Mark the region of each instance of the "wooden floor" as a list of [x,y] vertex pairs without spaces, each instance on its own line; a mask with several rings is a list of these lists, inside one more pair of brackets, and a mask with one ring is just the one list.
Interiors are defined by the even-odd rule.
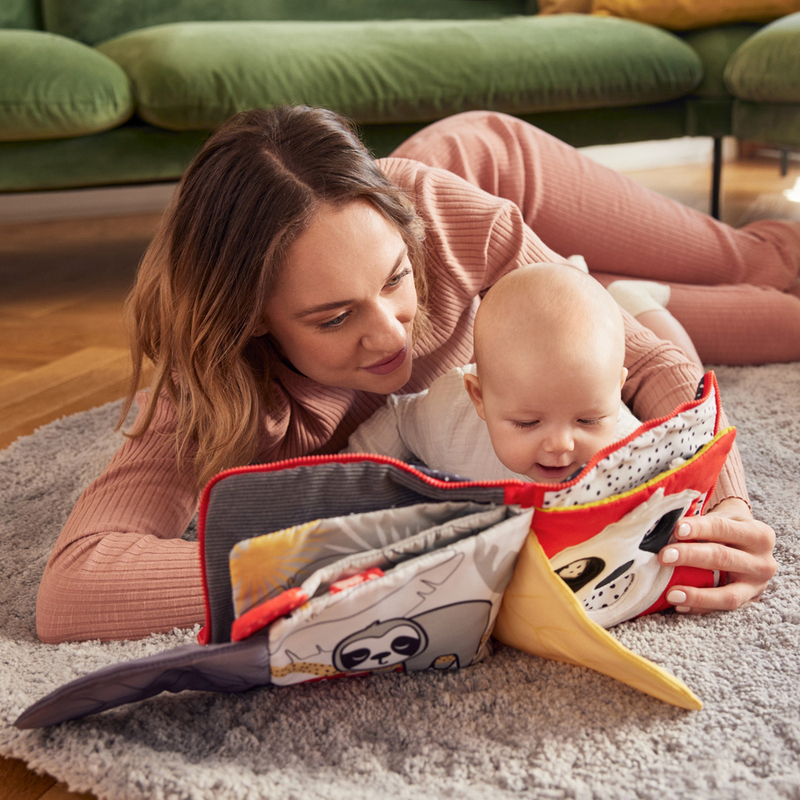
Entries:
[[[126,342],[122,318],[122,302],[132,283],[136,266],[158,223],[159,215],[101,218],[0,225],[0,449],[49,421],[119,398],[124,393],[128,369]],[[800,205],[782,196],[800,177],[800,166],[794,161],[787,176],[781,177],[776,159],[756,156],[726,164],[723,173],[722,219],[736,226],[761,218],[800,218]],[[709,207],[710,167],[705,164],[637,171],[628,174],[641,183],[705,212]],[[21,761],[0,758],[0,800],[62,800],[93,796],[72,794],[53,778],[30,772]]]
[[122,318],[122,302],[132,283],[139,260],[158,223],[159,215],[136,217],[66,220],[0,226],[0,361],[0,449],[48,421],[113,400],[124,394],[128,368],[127,344]]

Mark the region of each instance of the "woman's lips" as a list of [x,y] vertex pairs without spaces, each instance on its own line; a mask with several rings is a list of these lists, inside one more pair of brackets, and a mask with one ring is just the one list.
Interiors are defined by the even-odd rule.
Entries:
[[388,358],[363,368],[369,373],[381,375],[391,373],[402,365],[405,361],[407,353],[407,347],[405,344],[402,349],[392,356]]

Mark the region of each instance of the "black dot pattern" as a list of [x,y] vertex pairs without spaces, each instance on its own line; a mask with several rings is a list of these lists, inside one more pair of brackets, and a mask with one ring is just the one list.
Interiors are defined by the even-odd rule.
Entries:
[[544,495],[543,508],[568,507],[606,499],[633,489],[680,463],[675,459],[687,460],[713,439],[717,411],[716,396],[712,393],[701,404],[669,418],[659,425],[641,434],[626,445],[614,450],[601,461],[576,484],[566,489],[548,492]]
[[605,586],[601,589],[597,589],[589,596],[584,599],[582,604],[589,615],[593,612],[603,610],[616,603],[628,590],[636,578],[632,571],[619,577],[615,582]]
[[701,514],[707,498],[708,496],[708,492],[701,494],[697,500],[695,507],[692,509],[691,514],[693,516],[698,516]]

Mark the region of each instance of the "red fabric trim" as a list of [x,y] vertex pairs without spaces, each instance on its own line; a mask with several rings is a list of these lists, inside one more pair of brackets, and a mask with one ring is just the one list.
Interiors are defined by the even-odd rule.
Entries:
[[278,618],[303,605],[309,598],[308,594],[298,586],[287,590],[249,610],[235,620],[231,629],[231,640],[235,642],[245,639],[262,629]]
[[335,581],[329,585],[328,589],[329,593],[334,594],[342,592],[361,584],[385,576],[384,571],[378,567],[374,567],[355,575]]

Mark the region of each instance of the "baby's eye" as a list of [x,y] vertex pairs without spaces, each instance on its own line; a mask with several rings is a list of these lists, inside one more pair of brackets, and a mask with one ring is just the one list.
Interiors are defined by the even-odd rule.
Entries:
[[535,420],[531,421],[513,421],[514,427],[521,429],[529,429],[533,428],[539,424],[539,420]]
[[337,328],[341,326],[345,321],[349,315],[349,312],[344,312],[331,320],[320,324],[318,327],[323,330],[329,330]]
[[592,419],[578,419],[579,424],[587,426],[592,426],[599,425],[603,420],[603,418],[596,418]]

